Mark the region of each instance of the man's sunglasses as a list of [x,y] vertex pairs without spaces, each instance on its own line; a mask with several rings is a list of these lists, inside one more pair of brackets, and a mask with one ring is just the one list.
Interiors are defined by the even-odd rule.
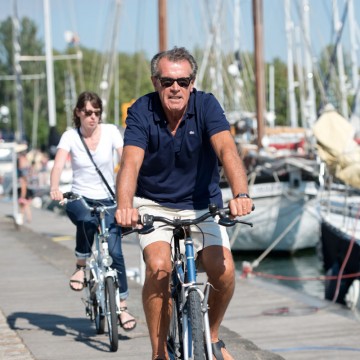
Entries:
[[192,80],[192,77],[185,77],[174,79],[175,78],[162,77],[158,77],[158,79],[160,82],[161,86],[166,88],[171,86],[174,84],[175,80],[179,86],[185,88],[187,88]]
[[91,114],[95,114],[96,117],[100,117],[101,115],[101,111],[99,110],[100,111],[95,111],[83,109],[81,111],[86,115],[84,116],[89,117],[93,115]]

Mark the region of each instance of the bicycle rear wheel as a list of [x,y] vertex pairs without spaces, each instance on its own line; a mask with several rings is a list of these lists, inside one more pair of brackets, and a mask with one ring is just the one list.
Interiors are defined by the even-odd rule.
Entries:
[[191,334],[192,344],[189,345],[192,347],[193,357],[194,360],[206,360],[205,350],[204,343],[204,338],[203,317],[201,307],[201,301],[199,293],[195,289],[189,291],[188,295],[187,304],[189,320],[191,325]]
[[118,328],[117,330],[118,319],[116,311],[116,298],[115,293],[116,289],[114,283],[113,277],[107,277],[105,281],[105,315],[107,319],[108,328],[108,332],[110,343],[110,347],[113,352],[117,351],[118,347]]

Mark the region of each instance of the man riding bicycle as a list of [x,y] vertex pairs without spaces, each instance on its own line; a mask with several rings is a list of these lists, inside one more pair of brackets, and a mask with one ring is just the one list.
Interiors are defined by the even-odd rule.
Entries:
[[[229,124],[220,105],[213,95],[198,91],[194,87],[197,69],[197,63],[193,57],[185,48],[176,48],[156,54],[151,61],[151,79],[156,91],[140,98],[129,108],[124,139],[124,148],[120,171],[117,177],[117,197],[118,205],[115,215],[117,222],[123,226],[136,226],[139,214],[147,213],[171,218],[178,217],[196,217],[207,210],[209,202],[223,207],[220,187],[219,160],[223,167],[234,197],[229,203],[232,216],[246,215],[251,212],[252,202],[248,195],[247,179],[244,167],[231,134]],[[146,268],[145,281],[142,294],[144,310],[152,344],[152,359],[168,359],[166,340],[170,318],[170,304],[169,281],[171,270],[171,229],[161,228],[149,234],[139,236]],[[215,358],[229,360],[233,359],[219,338],[219,328],[234,291],[235,281],[235,270],[226,229],[211,221],[200,227],[198,234],[192,234],[197,241],[198,259],[207,274],[209,281],[215,289],[211,291],[208,303],[211,338]]]

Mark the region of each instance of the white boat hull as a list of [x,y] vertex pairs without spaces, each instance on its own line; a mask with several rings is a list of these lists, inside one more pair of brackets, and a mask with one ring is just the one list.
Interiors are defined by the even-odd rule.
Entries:
[[252,222],[255,226],[251,227],[240,225],[234,228],[229,228],[228,231],[230,237],[231,247],[232,251],[262,251],[269,249],[276,251],[294,252],[303,249],[315,247],[319,243],[321,222],[317,206],[316,191],[315,186],[312,182],[308,182],[295,189],[289,187],[288,183],[277,183],[255,184],[250,189],[250,194],[253,199],[255,206],[255,211],[246,217],[246,221]]

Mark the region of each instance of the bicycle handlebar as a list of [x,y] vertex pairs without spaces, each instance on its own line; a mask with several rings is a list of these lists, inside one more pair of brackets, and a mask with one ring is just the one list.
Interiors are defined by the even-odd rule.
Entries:
[[214,204],[209,204],[209,211],[195,219],[180,219],[176,218],[172,219],[160,216],[156,216],[148,214],[144,214],[141,219],[139,215],[139,224],[144,226],[142,228],[138,228],[132,229],[122,234],[125,236],[130,234],[136,232],[140,234],[146,234],[150,233],[155,230],[154,225],[153,227],[154,222],[161,222],[168,225],[175,227],[173,228],[194,225],[196,225],[202,222],[211,217],[219,216],[218,224],[224,226],[229,227],[239,223],[253,227],[253,223],[241,220],[236,219],[232,219],[229,217],[230,213],[230,208],[218,208],[218,206]]
[[67,201],[71,201],[80,200],[84,206],[86,208],[90,211],[92,212],[96,211],[99,212],[108,210],[116,208],[117,204],[115,202],[114,204],[109,206],[101,205],[101,204],[97,206],[90,206],[83,197],[84,196],[71,192],[67,192],[63,194],[64,202],[63,200],[62,204],[66,204]]

